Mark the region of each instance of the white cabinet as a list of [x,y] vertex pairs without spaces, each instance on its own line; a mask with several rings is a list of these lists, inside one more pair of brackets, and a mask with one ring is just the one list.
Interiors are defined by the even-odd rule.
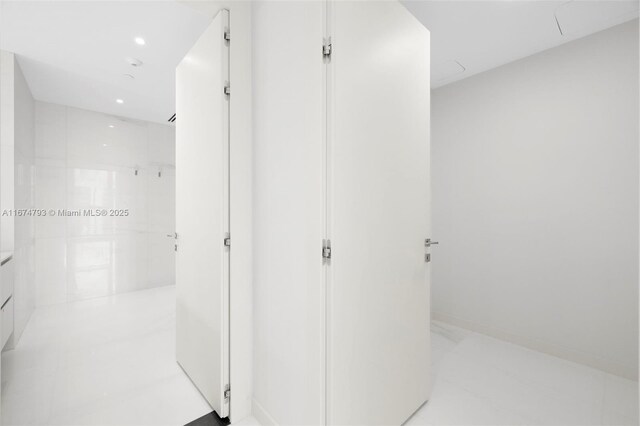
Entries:
[[14,325],[14,312],[13,308],[14,304],[13,296],[14,278],[14,263],[12,255],[7,252],[2,252],[1,258],[0,273],[0,327],[1,331],[0,338],[0,348],[3,348],[13,333]]
[[430,238],[429,118],[430,114],[429,33],[398,1],[286,2],[256,2],[253,15],[254,137],[254,294],[255,354],[254,377],[255,413],[259,420],[281,424],[403,424],[429,397],[430,264],[426,260],[425,239]]
[[13,298],[9,298],[4,304],[0,310],[1,311],[0,315],[2,316],[1,321],[2,334],[1,335],[1,346],[4,347],[11,336],[13,332],[14,328],[14,302]]
[[[14,190],[15,186],[15,131],[16,79],[15,73],[17,66],[15,54],[0,49],[0,109],[2,113],[0,117],[0,210],[11,210],[15,208]],[[0,220],[0,251],[14,250],[14,215],[1,215]]]
[[3,259],[0,268],[1,277],[0,282],[0,306],[13,294],[14,278],[14,264],[13,257],[9,254],[2,256]]

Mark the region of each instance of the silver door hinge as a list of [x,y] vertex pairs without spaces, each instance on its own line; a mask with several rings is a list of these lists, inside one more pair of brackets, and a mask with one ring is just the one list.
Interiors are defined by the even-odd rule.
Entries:
[[323,260],[324,259],[331,259],[331,241],[327,239],[328,240],[323,240],[322,253]]
[[225,403],[229,402],[230,398],[230,385],[226,384],[228,385],[225,385],[224,395],[224,399]]
[[226,247],[230,247],[231,244],[230,235],[228,234],[227,233],[224,239],[224,246]]
[[229,29],[225,29],[223,36],[223,37],[225,41],[230,41],[231,37],[230,35],[230,31]]
[[223,90],[224,94],[228,96],[230,95],[230,84],[227,82],[226,82]]
[[322,48],[323,58],[329,59],[331,55],[332,51],[331,37],[330,39],[330,37],[323,40],[323,44]]

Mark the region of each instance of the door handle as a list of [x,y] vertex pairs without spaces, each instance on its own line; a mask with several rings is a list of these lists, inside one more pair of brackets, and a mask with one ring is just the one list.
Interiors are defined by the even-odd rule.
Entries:
[[[427,249],[431,247],[432,245],[436,245],[440,244],[436,241],[432,241],[430,238],[426,238],[428,239],[425,239],[425,249]],[[427,262],[427,263],[431,261],[431,254],[429,253],[425,253],[425,262]]]
[[434,241],[433,241],[430,239],[425,239],[425,247],[430,247],[432,245],[438,245],[439,243],[440,242]]

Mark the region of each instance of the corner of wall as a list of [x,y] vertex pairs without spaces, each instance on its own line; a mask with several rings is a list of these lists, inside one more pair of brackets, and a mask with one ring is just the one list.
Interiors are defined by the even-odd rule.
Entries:
[[[13,159],[14,173],[14,186],[13,201],[15,209],[36,209],[34,196],[35,140],[35,101],[21,68],[18,60],[14,60],[14,155]],[[14,256],[14,286],[13,290],[14,302],[14,327],[13,336],[9,344],[9,348],[15,347],[21,336],[35,308],[35,218],[31,216],[15,217],[13,246]]]
[[278,426],[278,424],[275,420],[257,400],[253,397],[252,409],[252,413],[258,422],[263,426]]

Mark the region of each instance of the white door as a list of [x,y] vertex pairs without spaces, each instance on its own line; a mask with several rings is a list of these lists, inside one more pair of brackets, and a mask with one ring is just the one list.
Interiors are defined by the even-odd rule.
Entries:
[[429,263],[425,263],[425,239],[430,237],[429,119],[430,115],[429,32],[398,2],[380,2],[335,1],[329,5],[329,25],[327,34],[331,37],[332,50],[328,71],[329,121],[329,218],[327,234],[331,241],[332,251],[328,268],[327,343],[327,424],[358,425],[400,425],[429,398],[429,342],[430,300]]
[[224,244],[229,231],[229,97],[224,90],[229,78],[229,46],[224,36],[229,20],[228,10],[221,10],[177,68],[176,75],[176,225],[177,235],[176,272],[176,289],[177,297],[176,326],[177,330],[176,347],[177,361],[220,417],[229,415],[229,401],[225,399],[225,388],[229,383],[229,248]]

